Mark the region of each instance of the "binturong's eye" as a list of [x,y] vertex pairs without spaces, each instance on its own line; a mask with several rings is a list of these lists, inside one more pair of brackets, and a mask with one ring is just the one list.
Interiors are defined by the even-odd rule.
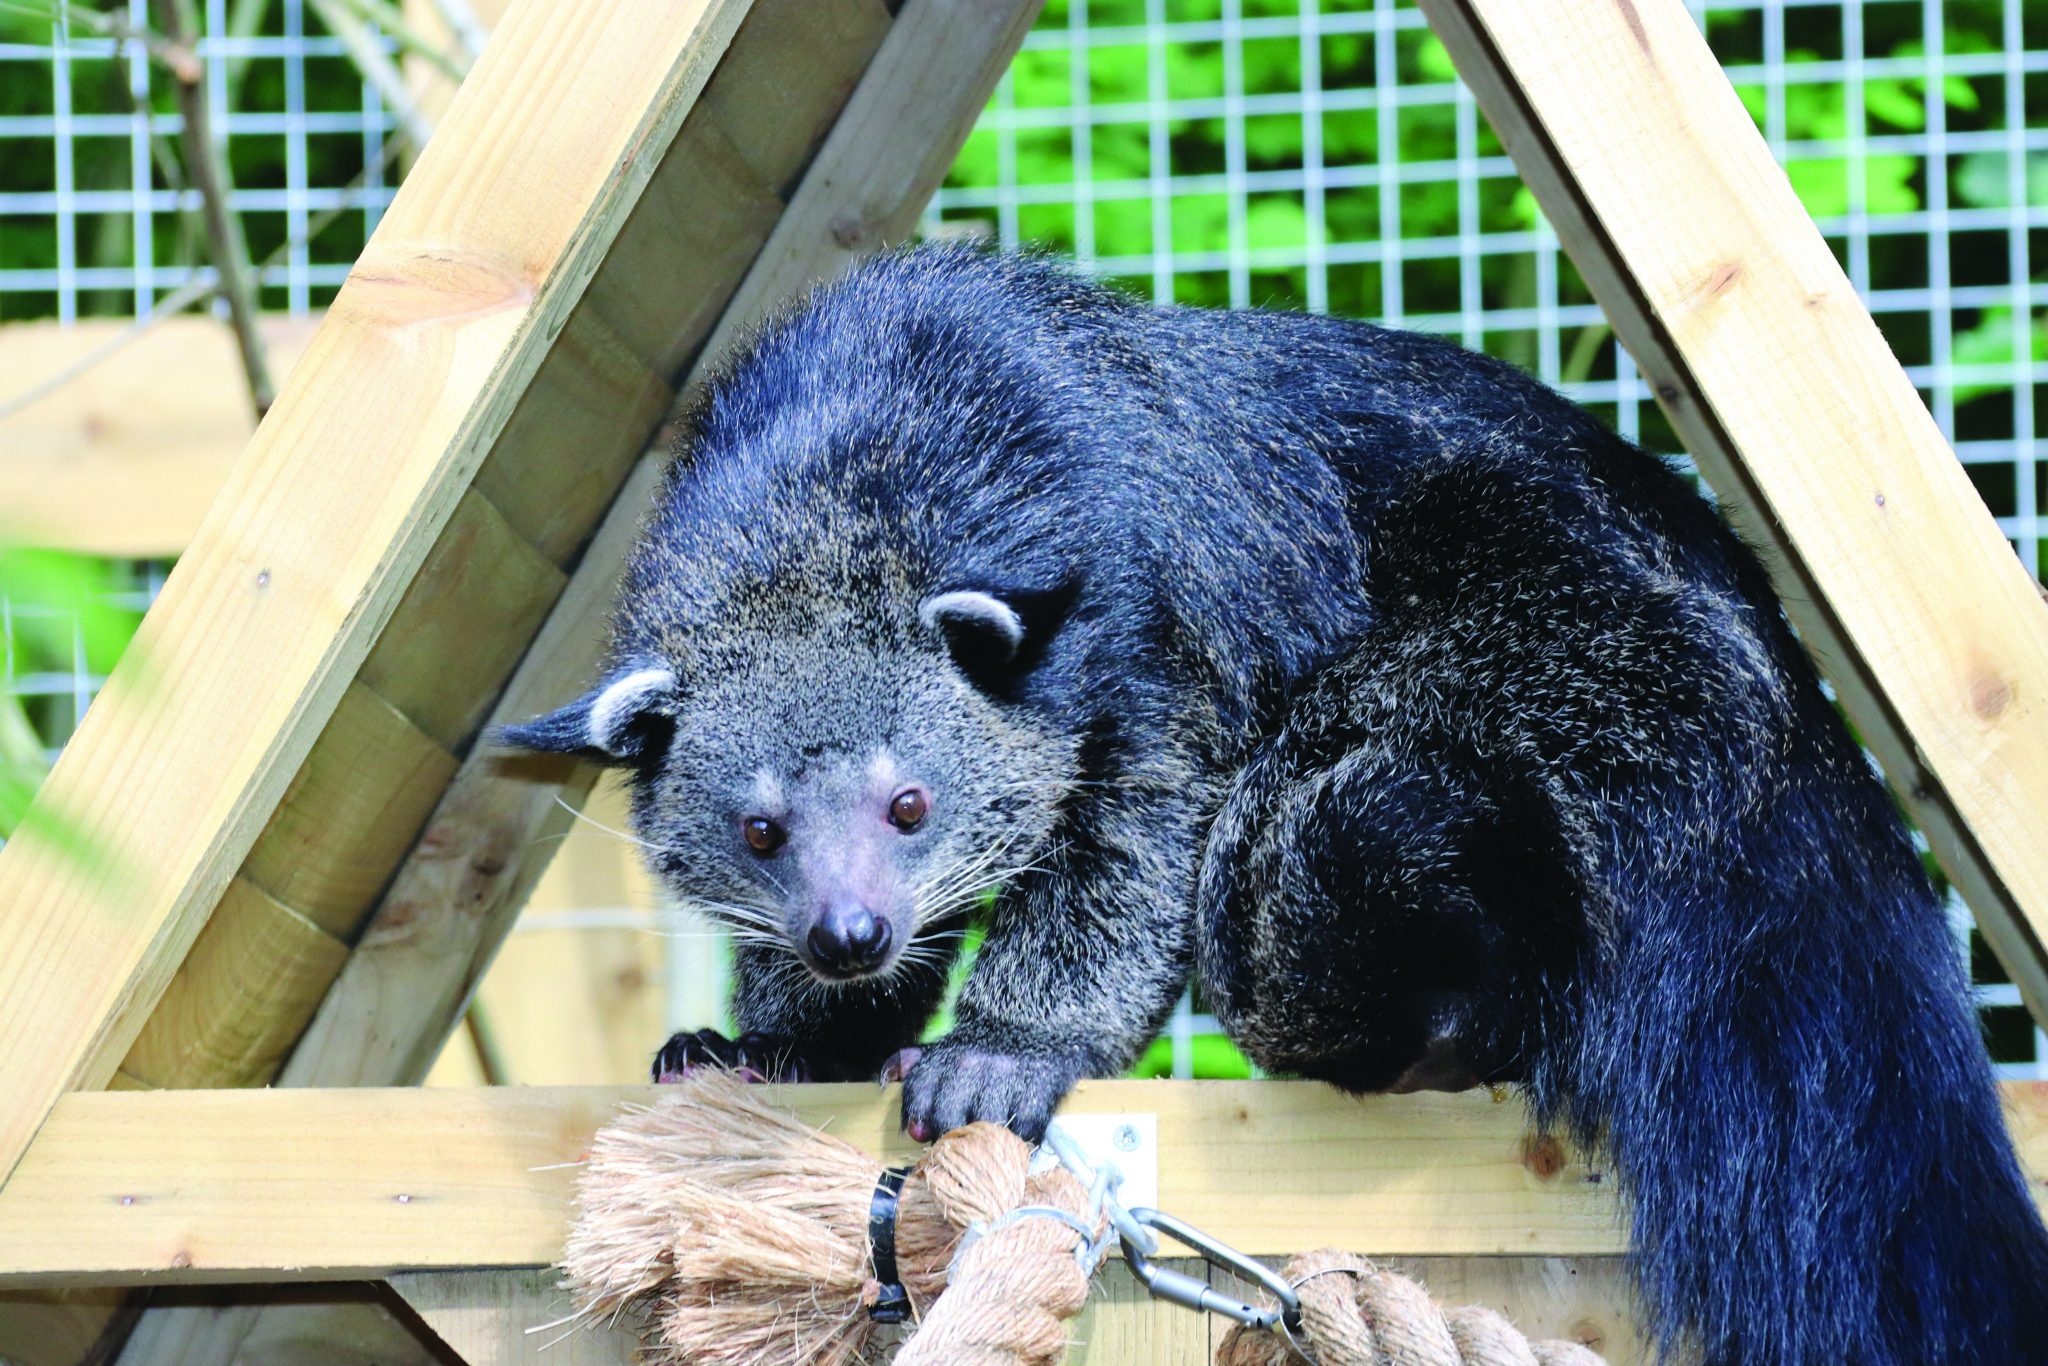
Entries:
[[925,792],[918,788],[908,788],[893,796],[889,809],[889,821],[898,829],[906,833],[916,829],[926,817],[929,807],[929,801]]
[[750,817],[743,822],[742,828],[745,841],[754,852],[765,857],[777,851],[787,841],[787,832],[775,821],[762,817]]

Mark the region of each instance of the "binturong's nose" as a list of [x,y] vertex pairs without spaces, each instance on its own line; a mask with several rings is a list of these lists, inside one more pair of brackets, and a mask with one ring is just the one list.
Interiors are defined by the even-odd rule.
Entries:
[[887,920],[875,915],[857,900],[845,899],[829,904],[806,936],[806,944],[818,967],[829,974],[855,976],[879,966],[887,954],[892,938],[891,928]]

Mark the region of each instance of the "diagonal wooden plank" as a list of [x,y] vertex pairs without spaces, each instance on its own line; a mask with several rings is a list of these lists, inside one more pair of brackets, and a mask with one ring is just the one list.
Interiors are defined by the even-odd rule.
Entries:
[[[555,799],[579,803],[592,775],[556,761],[481,752],[470,755],[278,1081],[284,1086],[407,1085],[423,1076],[549,858],[570,816]],[[692,377],[749,324],[878,247],[907,237],[1038,10],[1039,0],[908,0],[705,347]],[[523,719],[573,697],[597,667],[603,643],[596,626],[651,497],[655,472],[650,462],[618,501],[496,711],[496,720]],[[849,212],[867,227],[851,237],[844,229]]]
[[1680,0],[1549,6],[1518,0],[1419,0],[1688,449],[1747,537],[1764,548],[1790,615],[2035,1013],[2048,1024],[2048,610],[1784,176]]
[[608,251],[747,8],[747,0],[533,0],[510,15],[392,206],[138,637],[51,776],[31,818],[0,859],[0,1173],[8,1172],[60,1093],[106,1081],[233,875],[583,297],[604,278]]

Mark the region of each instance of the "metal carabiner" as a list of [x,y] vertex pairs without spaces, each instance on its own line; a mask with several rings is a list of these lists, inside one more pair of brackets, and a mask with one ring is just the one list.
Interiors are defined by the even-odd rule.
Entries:
[[1122,1239],[1123,1255],[1134,1276],[1154,1297],[1202,1311],[1217,1314],[1239,1323],[1278,1333],[1301,1361],[1312,1362],[1301,1337],[1300,1299],[1286,1280],[1265,1265],[1176,1218],[1153,1208],[1141,1207],[1128,1211],[1132,1222],[1147,1230],[1167,1236],[1198,1254],[1208,1264],[1260,1285],[1275,1297],[1277,1308],[1265,1308],[1221,1295],[1204,1281],[1156,1264],[1157,1240],[1148,1248],[1127,1234]]

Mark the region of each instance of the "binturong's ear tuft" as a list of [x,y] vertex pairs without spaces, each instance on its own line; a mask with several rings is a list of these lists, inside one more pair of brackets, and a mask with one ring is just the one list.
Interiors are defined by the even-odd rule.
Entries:
[[953,660],[976,685],[992,692],[1003,693],[1037,665],[1074,603],[1079,589],[1072,584],[1053,588],[965,589],[940,593],[927,600],[918,612],[921,625],[941,635]]
[[639,765],[659,757],[668,741],[679,693],[677,674],[665,667],[642,667],[624,673],[564,707],[529,722],[500,727],[491,738],[500,745],[537,752],[575,754],[607,765]]
[[929,598],[920,609],[920,623],[942,634],[953,657],[971,675],[1006,667],[1015,659],[1025,639],[1025,622],[1008,603],[990,593],[979,591],[950,591]]

